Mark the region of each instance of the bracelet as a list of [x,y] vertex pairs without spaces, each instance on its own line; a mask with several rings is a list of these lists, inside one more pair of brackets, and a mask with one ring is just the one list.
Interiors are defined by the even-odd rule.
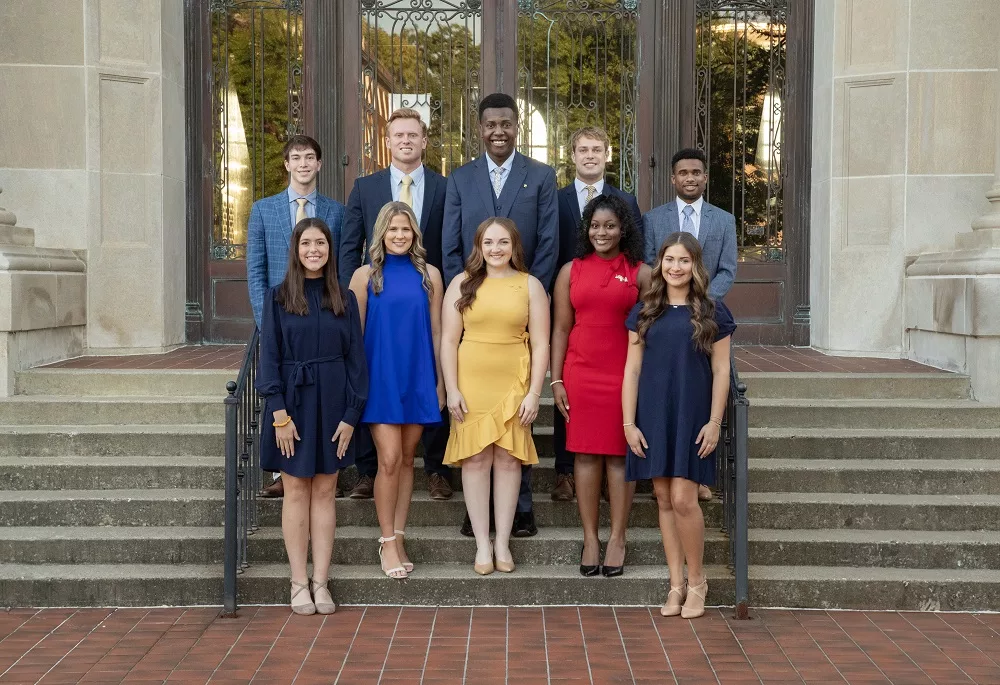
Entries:
[[716,425],[721,428],[722,426],[722,419],[710,418],[710,423],[714,423]]
[[623,427],[635,426],[635,424],[634,422],[631,422],[627,423],[623,423]]
[[557,380],[550,382],[550,388],[557,384],[564,384],[562,380]]
[[537,396],[540,400],[541,397],[541,394],[537,392],[533,391],[529,391],[529,394]]
[[286,416],[286,418],[284,422],[280,423],[274,422],[272,423],[273,427],[283,427],[287,425],[292,421],[292,417],[290,416]]

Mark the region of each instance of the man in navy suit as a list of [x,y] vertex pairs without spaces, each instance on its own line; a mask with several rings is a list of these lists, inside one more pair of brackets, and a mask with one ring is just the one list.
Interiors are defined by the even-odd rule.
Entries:
[[[357,179],[349,196],[338,258],[339,279],[343,287],[347,287],[355,270],[367,261],[366,247],[370,244],[376,219],[384,204],[393,201],[408,201],[417,216],[428,263],[442,269],[441,237],[446,188],[445,178],[422,164],[422,155],[427,145],[427,126],[415,109],[399,108],[391,114],[387,123],[386,143],[391,157],[390,167]],[[446,410],[442,415],[443,425],[425,428],[422,438],[425,450],[424,468],[428,478],[428,490],[432,499],[447,500],[453,496],[449,468],[442,464],[449,431],[448,414]],[[375,449],[368,439],[356,460],[360,477],[350,496],[355,499],[367,499],[373,497],[378,465]]]
[[[615,195],[624,200],[631,210],[636,229],[642,232],[643,220],[635,197],[605,182],[605,175],[610,147],[609,137],[602,128],[588,126],[578,130],[570,137],[571,157],[576,167],[576,176],[573,182],[559,190],[559,222],[560,232],[558,256],[555,273],[574,258],[583,211],[587,203],[598,195]],[[553,442],[555,457],[556,481],[550,497],[556,501],[571,501],[575,496],[574,457],[565,450],[566,435],[565,422],[559,411],[553,413]]]
[[[445,283],[463,271],[465,262],[471,251],[475,233],[479,225],[488,218],[499,216],[511,218],[517,227],[524,249],[527,269],[548,289],[555,273],[559,247],[558,211],[555,173],[552,168],[516,152],[518,128],[518,109],[515,100],[507,94],[495,93],[481,99],[478,112],[483,155],[453,171],[448,180],[442,239]],[[537,534],[531,501],[530,466],[523,466],[521,487],[513,528],[514,537],[527,537]],[[467,515],[462,528],[463,534],[471,535],[471,525]]]
[[[248,223],[247,255],[246,260],[248,289],[256,325],[260,326],[263,303],[268,289],[282,283],[286,273],[290,238],[294,225],[304,218],[319,218],[325,221],[330,229],[335,247],[338,242],[344,215],[344,205],[317,192],[317,177],[322,165],[322,150],[317,141],[306,135],[292,135],[286,143],[283,150],[284,166],[289,175],[289,186],[278,194],[258,200],[253,204]],[[279,477],[271,485],[263,489],[261,494],[266,497],[283,497],[283,486]],[[338,497],[342,495],[338,487]]]
[[[676,192],[676,199],[651,210],[644,217],[646,261],[653,267],[660,247],[667,236],[674,232],[681,231],[692,233],[702,246],[704,263],[710,279],[709,294],[713,299],[722,300],[734,283],[737,265],[737,241],[734,215],[705,201],[703,197],[708,181],[707,158],[701,150],[687,148],[676,152],[671,161],[671,180]],[[699,488],[699,500],[710,500],[712,496],[710,489],[702,484]]]

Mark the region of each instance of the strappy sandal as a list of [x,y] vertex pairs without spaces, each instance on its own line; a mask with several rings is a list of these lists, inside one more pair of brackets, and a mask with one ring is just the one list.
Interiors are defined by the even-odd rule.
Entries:
[[[682,610],[682,606],[686,598],[687,583],[677,587],[671,585],[667,597],[666,601],[659,611],[662,617],[670,617],[680,615]],[[677,595],[678,599],[674,602],[670,602],[673,595]]]
[[693,586],[688,585],[688,590],[687,597],[680,613],[682,618],[687,619],[691,619],[701,617],[705,612],[705,600],[707,596],[708,588],[707,578],[701,584]]
[[302,591],[306,591],[310,598],[312,599],[308,584],[304,584],[291,580],[292,591],[290,598],[290,607],[293,613],[300,615],[312,615],[316,613],[317,609],[315,604],[312,600],[309,603],[295,604],[293,603],[295,599]]
[[[337,609],[337,604],[333,599],[328,587],[328,581],[321,584],[314,580],[310,580],[311,590],[313,596],[316,613],[326,615],[335,613]],[[325,592],[330,601],[323,601],[322,596],[318,593],[321,591]]]
[[[407,579],[406,570],[403,565],[387,569],[382,569],[387,577],[403,582]],[[396,540],[396,535],[388,537],[379,537],[378,541],[380,544],[379,552],[380,566],[382,561],[383,549],[381,545],[383,545],[388,542],[392,542]]]
[[[405,571],[409,574],[413,572],[414,566],[412,562],[403,562],[403,567]],[[405,531],[401,530],[394,530],[395,536],[401,536],[405,537]]]

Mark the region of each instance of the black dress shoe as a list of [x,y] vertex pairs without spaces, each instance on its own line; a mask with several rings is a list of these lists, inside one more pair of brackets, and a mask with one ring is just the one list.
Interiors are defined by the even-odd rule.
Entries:
[[466,537],[474,537],[474,533],[472,527],[471,521],[467,512],[460,530],[460,534]]
[[581,563],[579,567],[580,574],[585,577],[592,577],[596,576],[601,572],[601,568],[600,564],[592,565],[586,565],[582,563],[583,550],[581,550]]
[[538,532],[533,512],[530,511],[526,512],[517,512],[514,518],[512,535],[519,538],[535,536]]

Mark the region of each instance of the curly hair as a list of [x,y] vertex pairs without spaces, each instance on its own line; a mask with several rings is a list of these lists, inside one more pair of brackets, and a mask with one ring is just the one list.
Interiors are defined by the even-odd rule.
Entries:
[[384,285],[384,276],[383,271],[386,255],[384,239],[393,218],[399,215],[406,216],[413,232],[413,238],[409,251],[410,260],[421,275],[423,287],[426,292],[430,293],[432,287],[426,261],[426,250],[423,245],[422,238],[422,233],[419,228],[416,217],[410,206],[402,202],[389,202],[384,205],[377,216],[373,229],[371,243],[368,250],[371,264],[369,279],[374,294],[378,295],[382,292]]
[[631,210],[624,200],[614,195],[597,195],[585,207],[578,231],[576,254],[576,258],[583,258],[596,251],[589,237],[589,232],[593,216],[598,209],[605,209],[612,212],[618,220],[621,231],[619,247],[629,264],[633,266],[643,261],[644,255],[644,241],[640,231],[636,228]]
[[663,275],[662,262],[666,252],[671,246],[679,245],[687,251],[692,260],[692,275],[687,296],[687,303],[690,310],[693,329],[692,338],[696,348],[709,355],[719,328],[715,320],[715,302],[708,296],[707,292],[710,280],[702,258],[702,249],[697,239],[689,233],[677,231],[669,235],[659,249],[652,273],[650,286],[642,300],[642,307],[638,316],[637,334],[640,342],[644,342],[646,334],[654,321],[662,315],[669,305],[668,298],[668,286]]
[[507,231],[510,237],[512,251],[510,264],[513,269],[520,272],[527,272],[525,265],[523,246],[516,225],[511,219],[504,217],[491,217],[482,222],[477,228],[469,257],[466,261],[465,270],[467,277],[459,286],[461,295],[455,306],[460,313],[464,313],[474,303],[479,287],[484,283],[487,276],[487,267],[482,247],[483,238],[487,229],[494,224],[499,225]]

